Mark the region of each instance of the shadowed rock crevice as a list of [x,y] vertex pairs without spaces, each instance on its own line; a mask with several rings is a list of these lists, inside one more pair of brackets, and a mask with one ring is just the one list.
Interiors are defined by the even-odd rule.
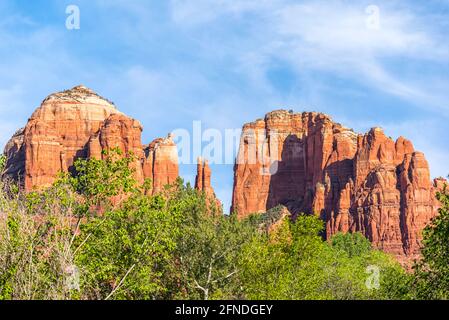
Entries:
[[267,203],[267,209],[273,208],[280,204],[285,206],[293,213],[298,213],[302,210],[305,191],[305,180],[300,178],[304,176],[305,169],[304,164],[304,160],[302,157],[303,142],[296,135],[289,135],[285,140],[282,148],[281,159],[280,161],[275,161],[270,168],[271,177],[269,187]]

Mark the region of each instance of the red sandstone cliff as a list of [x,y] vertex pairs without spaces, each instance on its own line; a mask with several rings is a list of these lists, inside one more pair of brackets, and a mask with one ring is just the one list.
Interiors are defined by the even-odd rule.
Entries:
[[217,198],[213,188],[211,184],[211,170],[209,166],[208,161],[198,157],[197,169],[197,173],[195,181],[195,189],[204,193],[206,197],[210,204],[214,204],[219,211],[222,211],[222,206],[221,202]]
[[157,139],[148,146],[142,146],[141,140],[142,126],[138,121],[129,117],[118,111],[114,105],[91,90],[83,86],[78,86],[68,90],[53,94],[47,97],[33,114],[24,128],[18,131],[7,144],[4,152],[7,158],[6,168],[3,174],[15,180],[20,180],[26,191],[51,185],[59,172],[67,172],[71,170],[74,162],[77,158],[95,157],[99,159],[103,156],[101,151],[119,147],[125,154],[132,154],[137,158],[133,165],[137,180],[142,183],[145,178],[150,178],[153,183],[152,193],[159,192],[165,184],[173,183],[178,176],[178,163],[176,146],[170,137],[166,139]]
[[396,142],[386,136],[380,128],[375,128],[365,135],[356,134],[352,130],[332,121],[329,116],[314,112],[296,113],[281,110],[270,113],[263,119],[244,125],[235,170],[232,209],[241,218],[253,213],[261,213],[280,204],[286,205],[293,215],[302,212],[317,213],[326,223],[326,233],[328,237],[337,232],[362,232],[377,247],[393,254],[411,256],[418,254],[422,229],[437,212],[438,204],[434,195],[446,182],[442,178],[431,182],[428,164],[423,154],[415,151],[411,142],[401,137]]
[[172,136],[170,135],[166,138],[160,138],[156,139],[144,147],[145,159],[143,163],[144,175],[147,178],[151,179],[153,187],[152,193],[156,193],[161,191],[165,185],[174,183],[179,175],[178,157],[176,144],[172,141]]

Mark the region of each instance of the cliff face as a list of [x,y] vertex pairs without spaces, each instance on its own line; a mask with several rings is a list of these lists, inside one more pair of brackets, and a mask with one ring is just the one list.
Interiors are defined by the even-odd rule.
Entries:
[[75,159],[93,157],[99,159],[103,157],[102,151],[114,148],[119,148],[126,154],[132,153],[136,158],[134,164],[136,179],[142,183],[146,177],[153,180],[153,192],[159,192],[165,184],[174,182],[178,175],[178,166],[176,146],[171,139],[157,139],[148,146],[142,146],[141,140],[142,126],[138,121],[123,114],[110,102],[84,86],[78,86],[71,89],[48,96],[33,114],[24,128],[20,130],[10,139],[5,148],[5,153],[7,160],[6,168],[3,175],[20,181],[26,191],[38,188],[42,188],[51,185],[59,172],[68,172],[72,170]]
[[281,110],[268,113],[264,119],[245,125],[243,129],[237,161],[234,168],[235,174],[232,209],[242,218],[252,213],[264,212],[280,204],[285,205],[293,215],[303,212],[317,213],[326,223],[327,238],[338,232],[362,232],[377,247],[393,254],[410,256],[418,254],[422,229],[437,212],[438,204],[434,194],[446,183],[442,178],[431,182],[428,164],[423,154],[415,151],[411,142],[401,137],[396,142],[386,136],[380,128],[375,128],[364,135],[358,135],[351,130],[333,122],[327,115],[316,113],[294,113]]
[[104,120],[99,130],[90,137],[86,147],[86,156],[89,158],[103,159],[104,157],[103,151],[118,148],[126,155],[132,154],[136,159],[132,166],[135,171],[135,177],[138,182],[143,182],[145,177],[142,165],[144,157],[143,147],[141,143],[141,138],[142,126],[137,120],[130,118],[122,114],[113,114]]
[[[327,116],[316,113],[293,114],[286,111],[275,111],[266,115],[265,119],[244,125],[236,164],[234,169],[235,173],[233,197],[233,209],[242,217],[254,212],[263,212],[279,204],[283,204],[292,210],[312,207],[313,197],[317,183],[323,182],[326,163],[332,153],[334,124]],[[354,156],[355,149],[355,141],[356,135],[336,125],[335,130],[336,139],[343,142],[333,156],[337,161],[340,168],[341,176],[345,176],[345,172],[353,171],[349,163],[343,160]],[[347,135],[349,139],[342,139],[341,135]],[[337,169],[334,164],[333,171]]]

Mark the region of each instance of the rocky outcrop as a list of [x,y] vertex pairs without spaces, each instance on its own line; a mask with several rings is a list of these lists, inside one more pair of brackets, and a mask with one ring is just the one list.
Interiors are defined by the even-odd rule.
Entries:
[[135,172],[135,177],[138,182],[142,183],[145,177],[142,164],[145,158],[144,157],[143,147],[141,143],[141,133],[143,129],[140,123],[136,120],[128,117],[122,114],[113,114],[106,118],[98,132],[91,136],[87,145],[87,158],[93,158],[102,159],[105,155],[103,151],[117,148],[122,151],[125,155],[134,157],[135,159],[132,166]]
[[434,187],[437,192],[446,192],[448,187],[448,182],[445,178],[441,177],[434,179],[433,184]]
[[197,173],[195,181],[195,189],[199,191],[204,193],[209,203],[214,205],[220,211],[222,211],[222,206],[221,202],[217,198],[213,188],[211,184],[211,170],[208,163],[208,160],[203,159],[200,157],[197,164]]
[[[53,94],[47,97],[40,106],[32,115],[20,136],[15,135],[8,143],[5,151],[8,155],[8,162],[5,174],[15,179],[21,179],[26,190],[30,190],[36,187],[48,186],[53,182],[58,172],[70,170],[76,157],[86,157],[85,145],[93,134],[98,131],[107,117],[114,113],[119,113],[113,104],[83,86],[79,86],[70,90]],[[12,144],[18,146],[21,140],[21,145],[18,151],[7,147]]]
[[214,195],[214,191],[211,185],[211,171],[208,162],[208,160],[204,160],[200,156],[197,161],[197,173],[195,181],[195,189],[201,191],[210,196]]
[[339,232],[362,232],[376,247],[399,256],[412,256],[419,253],[419,249],[422,229],[437,212],[438,204],[434,194],[446,184],[444,178],[431,182],[428,164],[423,154],[415,151],[411,142],[401,137],[396,142],[386,136],[381,128],[374,128],[365,135],[357,134],[350,129],[332,121],[329,116],[315,112],[295,113],[282,110],[269,113],[263,119],[244,125],[235,170],[232,210],[242,219],[252,213],[262,213],[280,204],[286,206],[293,215],[303,211],[318,214],[326,223],[326,237]]
[[[352,164],[343,160],[353,158],[356,148],[356,135],[349,130],[333,123],[329,117],[318,113],[305,113],[301,114],[284,111],[275,111],[266,115],[265,119],[260,119],[255,122],[244,125],[240,142],[240,146],[235,168],[235,173],[232,210],[242,217],[251,213],[264,212],[278,204],[282,204],[293,210],[305,208],[311,209],[316,186],[320,183],[324,184],[325,180],[324,169],[330,156],[336,164],[329,166],[328,171],[339,171],[342,176],[347,172],[352,171]],[[334,129],[336,136],[335,140],[345,142],[339,144],[333,155]],[[340,139],[344,134],[350,139]]]
[[152,188],[152,193],[157,193],[163,190],[165,185],[174,183],[179,175],[178,156],[176,144],[174,143],[171,134],[166,138],[157,138],[148,145],[144,146],[145,159],[143,163],[144,177],[152,180],[153,190]]
[[138,121],[129,117],[118,111],[112,103],[84,86],[78,86],[68,90],[53,94],[47,97],[33,114],[24,129],[17,131],[4,148],[7,161],[4,176],[20,181],[26,191],[51,185],[59,172],[71,172],[75,159],[92,157],[100,159],[105,156],[103,151],[118,148],[126,155],[132,154],[135,158],[133,165],[137,181],[142,182],[149,177],[153,183],[152,193],[160,191],[165,184],[174,182],[178,175],[178,166],[176,146],[170,137],[166,139],[157,139],[148,146],[142,146],[141,140],[142,126]]

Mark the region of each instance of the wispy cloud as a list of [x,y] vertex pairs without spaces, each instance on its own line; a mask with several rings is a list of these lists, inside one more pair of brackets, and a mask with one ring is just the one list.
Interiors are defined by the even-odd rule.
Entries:
[[[391,71],[388,65],[388,59],[414,59],[423,62],[434,61],[444,62],[449,60],[447,43],[440,43],[433,35],[426,31],[425,25],[413,13],[400,9],[393,10],[389,5],[379,6],[379,28],[370,28],[367,24],[368,17],[363,6],[348,6],[341,3],[330,7],[327,3],[317,2],[307,4],[287,6],[278,10],[278,34],[285,36],[284,40],[270,52],[285,52],[284,56],[296,66],[299,72],[312,69],[318,69],[337,73],[360,81],[373,86],[382,91],[420,103],[426,102],[436,108],[442,107],[435,101],[435,95],[428,92],[421,87],[418,73],[414,80],[406,79],[396,72]],[[439,92],[436,94],[448,98],[447,92]]]
[[[370,28],[367,22],[369,15],[366,11],[368,4],[336,1],[331,5],[326,1],[302,1],[300,5],[295,1],[237,1],[172,1],[173,18],[175,22],[191,28],[222,23],[221,18],[226,17],[232,21],[252,14],[258,17],[258,23],[254,25],[241,41],[250,43],[230,53],[240,60],[241,68],[261,84],[266,86],[263,77],[274,61],[283,60],[289,62],[299,75],[318,71],[333,74],[353,80],[382,92],[397,96],[414,103],[419,106],[443,112],[449,117],[449,94],[447,90],[428,86],[433,79],[425,78],[419,70],[410,71],[410,65],[403,70],[398,70],[397,66],[406,59],[416,64],[446,64],[449,60],[449,43],[441,40],[441,34],[435,31],[435,23],[444,23],[442,18],[435,20],[435,15],[427,16],[412,11],[413,6],[402,6],[386,1],[378,2],[379,16],[379,28]],[[215,45],[225,50],[218,41]],[[392,66],[394,60],[399,60]]]

